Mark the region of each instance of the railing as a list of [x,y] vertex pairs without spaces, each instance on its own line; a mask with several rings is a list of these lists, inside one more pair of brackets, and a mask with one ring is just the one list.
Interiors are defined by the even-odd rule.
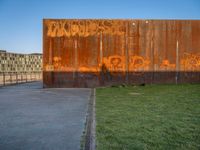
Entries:
[[29,82],[42,80],[42,72],[40,71],[36,72],[0,72],[0,86],[10,85],[11,84],[15,84]]

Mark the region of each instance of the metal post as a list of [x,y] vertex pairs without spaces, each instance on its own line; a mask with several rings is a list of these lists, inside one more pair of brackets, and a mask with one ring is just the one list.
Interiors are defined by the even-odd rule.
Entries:
[[5,80],[5,72],[3,72],[3,85],[5,86],[6,85]]
[[12,73],[10,73],[10,84],[12,84]]
[[16,83],[18,83],[18,75],[16,71]]
[[21,84],[23,82],[22,79],[23,79],[22,75],[22,71],[20,74],[21,74]]
[[27,72],[25,72],[26,78],[26,83],[27,81]]

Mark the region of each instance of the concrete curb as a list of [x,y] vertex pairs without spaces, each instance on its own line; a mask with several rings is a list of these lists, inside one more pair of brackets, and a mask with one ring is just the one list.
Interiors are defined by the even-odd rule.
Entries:
[[96,127],[95,112],[95,101],[96,89],[92,89],[89,105],[88,109],[88,113],[86,125],[86,137],[84,150],[95,150],[96,148],[96,142],[95,138],[96,132]]

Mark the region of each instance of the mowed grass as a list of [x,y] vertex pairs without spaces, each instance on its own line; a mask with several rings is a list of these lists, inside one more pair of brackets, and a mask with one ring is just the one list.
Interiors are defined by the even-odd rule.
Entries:
[[176,149],[185,150],[200,150],[200,84],[195,84],[193,85],[150,85],[142,86],[120,87],[100,88],[96,89],[96,118],[97,124],[96,128],[97,144],[97,150],[123,150],[146,149],[167,149],[172,150]]

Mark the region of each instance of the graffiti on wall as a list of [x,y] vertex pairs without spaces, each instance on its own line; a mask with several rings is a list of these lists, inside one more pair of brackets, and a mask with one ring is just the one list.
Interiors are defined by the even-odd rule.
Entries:
[[160,65],[160,70],[175,70],[176,68],[176,64],[172,63],[170,63],[170,61],[166,59],[162,60],[162,63]]
[[55,69],[56,70],[60,69],[62,65],[61,64],[61,57],[53,57],[54,70]]
[[200,70],[200,54],[194,54],[188,53],[184,53],[184,56],[182,60],[181,61],[181,65],[183,70],[192,70],[190,71]]
[[98,20],[100,21],[94,20],[84,20],[80,21],[76,20],[67,20],[69,21],[63,20],[56,21],[52,20],[46,20],[45,23],[47,27],[47,36],[50,37],[67,37],[80,36],[85,37],[89,36],[98,35],[101,33],[103,34],[122,35],[125,33],[125,30],[123,22],[115,20],[116,21],[110,20]]
[[[77,66],[77,69],[65,65],[61,63],[62,58],[57,56],[53,57],[53,63],[51,64],[45,64],[44,69],[46,71],[74,71],[76,70],[80,72],[99,72],[105,69],[111,73],[120,72],[124,72],[125,74],[126,66],[126,58],[125,56],[115,55],[111,55],[113,56],[103,57],[102,60],[102,64],[98,64],[94,67],[84,66]],[[149,70],[152,63],[149,59],[139,55],[135,55],[133,56],[129,56],[128,67],[128,71],[132,72],[143,71],[147,71]],[[200,54],[196,54],[184,53],[183,58],[180,59],[180,69],[183,70],[192,70],[190,71],[200,70]],[[160,64],[159,66],[160,71],[172,71],[176,70],[176,65],[175,63],[171,63],[168,59],[163,59]]]
[[148,69],[150,62],[150,60],[141,56],[137,55],[130,57],[129,64],[129,70],[132,71],[139,71]]
[[105,57],[103,59],[103,63],[110,72],[114,72],[121,71],[121,72],[125,70],[125,60],[124,56],[114,55],[113,56]]

